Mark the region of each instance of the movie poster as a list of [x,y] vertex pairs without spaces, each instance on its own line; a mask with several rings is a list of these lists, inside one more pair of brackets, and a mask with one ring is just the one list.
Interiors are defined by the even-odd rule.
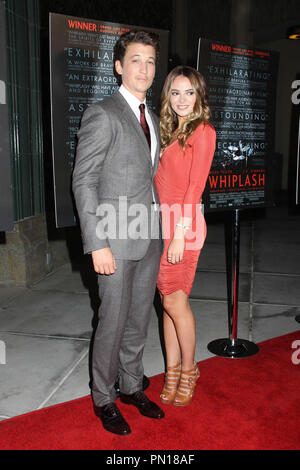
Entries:
[[300,171],[300,113],[299,111],[298,129],[298,133],[297,152],[297,162],[296,181],[296,205],[300,206],[300,173],[299,175]]
[[289,164],[289,180],[288,184],[289,192],[289,208],[293,210],[297,208],[298,212],[300,205],[300,74],[297,74],[296,80],[292,84],[292,109],[291,118],[290,141]]
[[198,69],[205,77],[208,87],[209,103],[212,113],[212,123],[216,129],[217,137],[216,152],[204,195],[205,211],[227,210],[256,207],[262,207],[266,205],[268,174],[266,163],[269,157],[274,151],[275,110],[277,76],[279,53],[239,46],[235,46],[205,39],[200,39],[198,50]]
[[[56,223],[57,227],[71,226],[76,224],[71,187],[71,177],[76,149],[76,135],[79,128],[82,115],[86,108],[96,101],[101,101],[115,92],[118,88],[117,79],[114,74],[113,53],[114,45],[121,34],[138,27],[79,18],[50,13],[50,65],[51,87],[52,134],[53,164],[54,172],[56,215]],[[168,31],[142,28],[156,32],[160,37],[160,59],[154,83],[147,95],[147,102],[154,112],[158,111],[161,89],[167,73],[168,57]]]
[[11,181],[10,147],[9,140],[8,110],[7,93],[6,59],[6,41],[5,4],[0,0],[0,159],[1,163],[0,182],[0,231],[9,231],[13,229],[14,218],[13,213],[13,205]]

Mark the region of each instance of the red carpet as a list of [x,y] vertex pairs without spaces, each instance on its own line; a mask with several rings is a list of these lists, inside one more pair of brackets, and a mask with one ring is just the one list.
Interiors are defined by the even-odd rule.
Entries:
[[[166,416],[163,420],[157,421],[142,417],[134,407],[120,404],[120,409],[130,425],[133,432],[127,437],[119,437],[104,431],[98,419],[94,416],[90,397],[86,397],[16,417],[0,423],[0,448],[4,450],[60,450],[74,449],[115,450],[221,450],[250,449],[269,450],[273,449],[298,450],[300,446],[300,365],[292,364],[292,354],[299,358],[292,346],[293,341],[300,340],[300,330],[293,333],[261,343],[259,353],[253,357],[233,360],[217,357],[210,358],[200,363],[201,375],[192,404],[186,408],[177,408],[172,405],[163,406]],[[163,376],[159,375],[151,378],[151,385],[146,394],[152,399],[158,402]]]

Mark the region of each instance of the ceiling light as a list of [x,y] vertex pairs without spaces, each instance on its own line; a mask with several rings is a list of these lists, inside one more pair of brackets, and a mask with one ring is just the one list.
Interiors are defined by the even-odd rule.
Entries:
[[290,39],[300,39],[300,27],[299,25],[297,26],[293,26],[289,28],[287,32],[289,40]]

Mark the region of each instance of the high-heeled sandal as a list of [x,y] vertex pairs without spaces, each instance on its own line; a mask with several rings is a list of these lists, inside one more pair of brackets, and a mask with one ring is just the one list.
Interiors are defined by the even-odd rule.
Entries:
[[183,407],[189,405],[192,400],[194,393],[197,381],[200,376],[200,372],[195,362],[193,369],[186,371],[181,371],[181,375],[179,384],[174,401],[173,402],[174,406],[179,406]]
[[181,370],[181,362],[177,364],[178,365],[168,367],[165,376],[165,380],[164,385],[162,391],[160,395],[160,401],[164,404],[170,404],[174,401],[178,386],[180,378]]

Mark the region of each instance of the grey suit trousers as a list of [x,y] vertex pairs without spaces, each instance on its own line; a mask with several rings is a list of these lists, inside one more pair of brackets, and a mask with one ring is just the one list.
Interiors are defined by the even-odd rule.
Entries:
[[99,407],[114,401],[116,397],[114,388],[115,380],[119,377],[120,392],[130,394],[142,389],[142,382],[144,373],[142,359],[153,303],[161,255],[161,240],[152,239],[145,256],[139,260],[124,260],[116,259],[117,269],[112,276],[98,275],[99,292],[101,303],[99,310],[99,321],[94,340],[92,362],[93,380],[92,393],[94,404]]

